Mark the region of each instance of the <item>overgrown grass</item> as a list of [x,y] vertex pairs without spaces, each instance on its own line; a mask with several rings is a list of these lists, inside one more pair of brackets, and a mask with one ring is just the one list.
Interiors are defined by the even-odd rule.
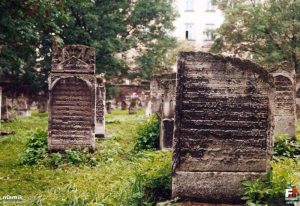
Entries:
[[[158,191],[155,185],[162,184],[166,184],[166,190],[170,189],[171,153],[156,151],[142,151],[138,153],[132,153],[135,145],[136,126],[146,120],[141,110],[137,115],[127,115],[127,111],[116,110],[106,117],[107,123],[107,130],[112,134],[112,138],[98,142],[96,146],[97,150],[92,156],[98,160],[97,164],[93,167],[85,165],[61,164],[61,166],[54,169],[43,165],[38,164],[34,166],[23,166],[19,164],[19,156],[22,152],[25,145],[28,141],[36,128],[47,129],[47,115],[41,115],[34,112],[32,117],[18,119],[11,123],[7,123],[3,124],[3,128],[13,130],[17,133],[0,141],[0,197],[7,195],[23,195],[23,205],[127,205],[137,205],[141,202],[146,205],[156,200],[151,195]],[[134,198],[136,194],[137,182],[140,174],[143,174],[142,187],[139,188],[144,192],[138,199]]]

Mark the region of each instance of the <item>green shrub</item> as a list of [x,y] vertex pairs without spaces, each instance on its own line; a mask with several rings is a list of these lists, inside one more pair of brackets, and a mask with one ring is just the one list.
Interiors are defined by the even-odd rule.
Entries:
[[[157,202],[163,201],[171,199],[171,166],[170,162],[162,160],[161,162],[157,162],[156,161],[157,165],[153,165],[153,168],[147,169],[144,171],[139,171],[135,176],[135,180],[133,184],[131,197],[129,199],[128,205],[140,205],[138,206],[147,205],[153,205]],[[153,164],[153,162],[150,162],[149,165]]]
[[276,206],[275,205],[281,206],[279,205],[285,205],[285,190],[289,185],[285,178],[283,176],[279,176],[275,178],[274,179],[273,174],[274,173],[270,172],[268,174],[261,177],[255,180],[246,180],[242,182],[242,184],[244,188],[244,194],[242,199],[246,201],[246,204],[250,206],[255,205],[262,205],[264,204]]
[[157,149],[159,146],[159,136],[160,134],[159,123],[157,115],[152,115],[148,121],[144,124],[138,128],[137,132],[137,136],[136,141],[135,150],[152,149]]
[[90,166],[95,166],[98,164],[98,160],[90,153],[88,149],[72,149],[74,150],[69,149],[64,152],[66,153],[47,153],[47,132],[42,130],[36,130],[36,131],[29,140],[25,146],[24,150],[20,156],[20,163],[23,165],[34,165],[39,164],[49,166],[55,168],[62,164],[72,164],[77,165],[84,164]]
[[43,130],[37,129],[25,146],[25,147],[22,154],[20,156],[20,163],[23,165],[33,165],[37,163],[45,158],[47,153],[47,131]]
[[283,157],[296,158],[300,158],[300,144],[299,140],[290,138],[289,136],[285,135],[279,135],[277,136],[276,137],[274,147],[274,156],[277,157]]

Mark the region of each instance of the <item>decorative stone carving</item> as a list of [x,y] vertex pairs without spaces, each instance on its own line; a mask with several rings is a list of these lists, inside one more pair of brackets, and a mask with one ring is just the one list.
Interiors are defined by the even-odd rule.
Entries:
[[95,76],[95,49],[93,48],[81,45],[70,45],[60,48],[53,49],[52,70],[49,79],[49,125],[48,148],[50,150],[64,150],[69,148],[86,147],[91,149],[95,149],[95,125],[97,124],[96,117],[96,88],[97,82]]

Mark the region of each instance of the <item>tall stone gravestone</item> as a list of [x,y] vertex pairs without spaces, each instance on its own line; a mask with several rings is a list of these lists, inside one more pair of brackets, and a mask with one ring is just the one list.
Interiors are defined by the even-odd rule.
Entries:
[[150,84],[151,92],[151,104],[152,112],[158,114],[160,121],[160,148],[163,149],[172,148],[173,139],[174,121],[175,100],[176,86],[176,73],[164,73],[166,74],[154,75],[152,76]]
[[18,116],[22,116],[27,117],[31,116],[31,113],[30,106],[28,98],[22,95],[23,96],[18,97],[16,103],[16,115]]
[[284,133],[294,138],[296,129],[295,127],[296,115],[296,82],[295,71],[292,65],[288,62],[284,62],[283,64],[277,65],[273,68],[271,72],[274,78],[275,87],[274,106],[274,114],[275,134]]
[[297,119],[300,119],[300,76],[298,73],[296,76],[296,115]]
[[269,94],[273,94],[273,78],[267,71],[250,61],[227,57],[219,56],[201,52],[184,52],[179,54],[176,98],[175,123],[172,189],[172,196],[184,199],[194,199],[207,203],[240,203],[243,190],[240,181],[250,178],[257,178],[268,171],[272,153],[273,134],[272,107]]
[[2,106],[2,87],[0,87],[0,125],[1,127],[2,114],[2,110],[1,112],[2,108],[1,110]]
[[92,149],[95,147],[95,135],[96,113],[96,89],[95,66],[95,49],[93,48],[81,45],[70,45],[54,49],[52,60],[52,68],[49,80],[49,121],[48,150],[64,150],[68,148],[86,147]]
[[106,97],[105,82],[104,75],[97,75],[96,80],[97,78],[96,93],[96,117],[95,134],[96,138],[104,138],[105,136],[105,117],[104,113],[105,109],[105,95]]

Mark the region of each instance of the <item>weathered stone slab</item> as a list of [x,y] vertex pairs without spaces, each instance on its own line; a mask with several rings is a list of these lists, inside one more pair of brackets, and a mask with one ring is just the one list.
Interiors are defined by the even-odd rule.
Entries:
[[23,96],[21,96],[17,98],[16,107],[16,115],[19,116],[27,117],[31,116],[31,112],[29,102],[27,97],[26,99],[26,97],[22,95]]
[[161,149],[168,148],[172,148],[173,140],[174,121],[174,120],[175,119],[164,119],[160,121],[160,145]]
[[294,138],[296,130],[295,126],[296,120],[296,83],[295,71],[292,65],[287,62],[281,64],[274,67],[271,72],[274,78],[275,83],[274,108],[274,114],[275,134],[284,133]]
[[48,148],[50,150],[64,150],[69,148],[86,147],[92,149],[95,147],[95,126],[97,122],[96,113],[96,88],[97,82],[94,74],[95,70],[95,49],[81,45],[70,45],[64,47],[55,49],[53,53],[52,66],[52,72],[49,79],[49,125]]
[[1,120],[6,121],[10,121],[12,117],[12,113],[9,111],[8,107],[7,98],[3,92],[2,90],[2,98],[1,113]]
[[183,52],[179,54],[176,96],[176,104],[173,165],[173,197],[180,197],[190,199],[206,200],[213,203],[241,203],[242,188],[240,182],[243,178],[253,178],[264,174],[269,170],[273,143],[273,109],[272,104],[274,88],[274,79],[266,70],[248,60],[219,56],[201,52]]
[[99,75],[95,78],[97,78],[96,93],[96,117],[95,134],[96,138],[104,138],[105,136],[105,105],[106,97],[105,99],[106,94],[105,87],[105,82],[104,75]]
[[2,108],[1,110],[2,106],[2,87],[0,87],[0,124],[1,126],[2,114]]
[[296,115],[297,119],[300,119],[300,76],[298,73],[296,76]]
[[167,74],[153,75],[150,82],[151,96],[151,107],[152,113],[156,113],[159,117],[160,121],[160,148],[163,149],[172,148],[172,144],[174,124],[175,104],[176,94],[175,96],[176,90],[176,73],[165,73]]
[[130,103],[129,108],[128,110],[130,115],[135,114],[137,113],[138,109],[138,99],[134,97],[135,98],[132,98]]
[[182,171],[176,173],[176,182],[173,182],[172,189],[174,190],[171,192],[175,193],[183,199],[195,200],[200,201],[207,203],[229,203],[233,204],[237,203],[241,203],[240,199],[243,194],[243,190],[241,188],[241,181],[248,179],[252,179],[260,177],[263,173],[241,172],[180,172]]

